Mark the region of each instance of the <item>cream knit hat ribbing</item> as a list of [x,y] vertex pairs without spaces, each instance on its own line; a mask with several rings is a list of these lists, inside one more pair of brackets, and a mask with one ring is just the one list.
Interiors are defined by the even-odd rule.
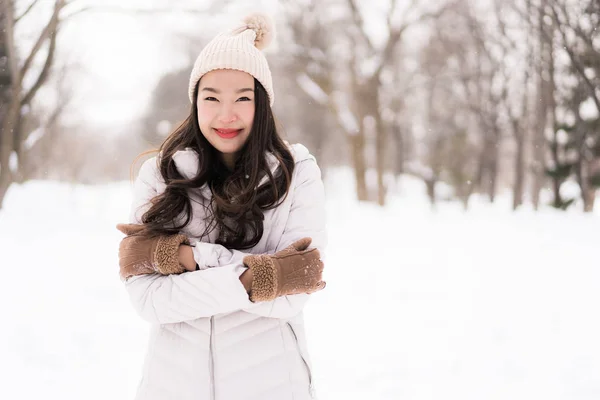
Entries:
[[274,96],[271,72],[266,59],[261,50],[267,47],[274,35],[273,24],[268,16],[261,14],[252,14],[243,19],[243,24],[229,32],[220,34],[210,41],[198,56],[191,73],[189,85],[189,100],[193,103],[194,90],[197,83],[204,74],[217,69],[232,69],[247,72],[259,81],[265,89],[269,97],[271,107],[274,103]]

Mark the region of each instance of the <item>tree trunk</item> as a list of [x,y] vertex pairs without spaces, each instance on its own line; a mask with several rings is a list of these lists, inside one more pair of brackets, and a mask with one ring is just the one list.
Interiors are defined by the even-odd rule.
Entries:
[[537,126],[533,133],[533,158],[532,173],[531,198],[534,210],[538,210],[540,203],[540,194],[545,183],[546,177],[544,173],[545,166],[544,153],[545,146],[544,141],[544,136],[545,126],[536,124]]
[[497,179],[499,171],[499,152],[500,142],[499,144],[500,133],[499,129],[495,124],[493,131],[493,138],[490,140],[488,149],[489,153],[488,157],[488,167],[489,179],[488,194],[490,202],[493,203],[495,200],[497,192]]
[[404,166],[405,146],[402,129],[400,127],[396,122],[392,127],[395,143],[395,147],[394,170],[395,176],[401,176],[404,172]]
[[468,192],[460,198],[463,208],[464,212],[468,210],[469,200],[471,193],[472,192]]
[[374,132],[369,132],[369,134],[373,134],[375,138],[375,165],[377,177],[377,203],[381,206],[385,205],[385,200],[386,192],[384,184],[384,178],[386,154],[386,131],[381,117],[379,93],[380,82],[379,77],[375,75],[365,82],[356,86],[360,95],[360,100],[357,104],[361,109],[357,111],[361,118],[361,123],[363,130],[366,128],[364,122],[366,116],[372,116],[374,123]]
[[485,175],[486,163],[487,144],[485,141],[479,151],[476,169],[475,176],[470,185],[466,197],[468,199],[474,193],[481,191],[483,187],[483,180]]
[[13,182],[14,176],[10,168],[10,157],[14,147],[14,130],[18,122],[20,101],[18,99],[13,98],[2,122],[0,137],[0,210],[2,207],[2,200],[11,183]]
[[537,90],[536,113],[535,126],[532,138],[532,144],[533,154],[531,196],[534,209],[538,211],[540,200],[540,193],[544,185],[546,178],[544,171],[546,166],[545,157],[545,132],[548,120],[548,104],[549,96],[553,95],[549,90],[549,85],[543,78],[544,66],[548,64],[548,44],[544,37],[543,31],[544,15],[541,11],[538,18],[537,34],[538,36],[538,58],[536,68]]
[[[556,208],[562,208],[563,202],[560,192],[560,188],[562,184],[562,178],[556,176],[552,176],[551,181],[552,181],[553,201],[553,206]],[[556,120],[554,115],[553,119],[554,121],[553,132],[553,137],[554,143],[551,144],[551,152],[553,161],[555,165],[559,165],[560,162],[558,154],[557,133],[557,125]],[[554,114],[554,112],[551,113]]]
[[386,155],[386,130],[384,129],[379,110],[374,113],[376,134],[376,168],[377,172],[378,202],[380,206],[385,206],[386,188],[384,182],[385,165]]
[[581,198],[583,202],[583,208],[584,212],[589,212],[593,211],[594,202],[595,198],[595,189],[590,185],[588,181],[589,173],[589,166],[587,161],[581,158],[575,167],[575,173],[576,179],[580,189],[581,194]]
[[366,172],[365,149],[365,138],[364,133],[361,131],[349,136],[351,151],[351,156],[355,178],[357,198],[360,201],[368,201],[368,194],[366,182]]
[[595,196],[595,188],[587,182],[587,174],[582,175],[582,181],[580,184],[581,191],[581,195],[583,202],[583,208],[584,212],[592,212],[594,208]]
[[425,179],[426,189],[429,200],[432,208],[435,208],[436,204],[436,201],[435,188],[437,181],[436,177],[430,177],[432,178]]
[[516,142],[516,148],[515,163],[514,167],[515,173],[513,191],[513,210],[516,210],[523,202],[525,171],[525,143],[524,132],[521,131],[517,121],[513,121],[513,126]]
[[360,201],[368,201],[368,192],[366,182],[366,169],[365,148],[366,140],[364,126],[365,109],[363,105],[364,97],[359,82],[359,78],[354,67],[356,62],[356,54],[351,52],[351,57],[349,61],[349,68],[351,80],[351,110],[356,119],[358,131],[355,133],[348,133],[348,137],[350,142],[351,152],[351,157],[355,178],[357,199]]
[[5,197],[9,187],[12,182],[11,181],[10,171],[4,168],[3,167],[1,172],[0,170],[0,210],[2,209]]
[[597,187],[590,181],[591,177],[598,174],[599,166],[600,161],[596,160],[591,160],[586,162],[586,181],[586,190],[582,191],[582,195],[584,202],[584,212],[593,212],[594,208]]
[[584,196],[584,212],[593,212],[594,208],[595,200],[595,190],[589,189],[589,188],[585,191]]
[[[554,54],[552,49],[552,45],[550,42],[548,54],[549,78],[549,92],[548,103],[552,129],[553,139],[550,145],[550,153],[555,167],[561,165],[561,161],[558,148],[558,123],[556,113],[557,106],[555,96],[555,91],[556,85],[555,81]],[[552,177],[552,188],[554,197],[553,202],[553,206],[556,208],[562,208],[564,204],[560,191],[560,188],[563,182],[563,178],[556,176]]]
[[15,69],[16,63],[13,45],[13,6],[12,1],[0,0],[0,28],[2,28],[0,34],[0,56],[5,57],[5,61],[0,72],[1,77],[0,88],[0,197],[0,209],[2,208],[3,200],[10,184],[12,183],[12,173],[9,165],[10,155],[14,147],[14,134],[15,118],[18,117],[19,104],[18,97],[15,100]]
[[[528,85],[530,77],[530,68],[534,58],[531,56],[532,48],[529,35],[526,40],[526,44],[529,54],[523,77],[522,109],[522,114],[518,117],[512,116],[511,120],[513,135],[515,139],[516,149],[514,171],[515,174],[513,192],[513,210],[515,210],[523,204],[524,189],[525,181],[525,146],[530,128],[529,117],[529,106]],[[512,113],[509,107],[509,114],[513,114]]]

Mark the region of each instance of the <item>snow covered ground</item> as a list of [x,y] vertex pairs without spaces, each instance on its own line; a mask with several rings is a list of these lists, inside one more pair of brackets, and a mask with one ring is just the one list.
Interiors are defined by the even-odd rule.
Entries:
[[[492,206],[476,200],[468,214],[455,204],[441,204],[435,212],[428,207],[419,183],[406,180],[385,209],[354,202],[348,173],[342,172],[328,174],[330,242],[326,266],[327,290],[314,295],[306,310],[309,343],[320,400],[444,399],[579,400],[600,398],[600,268],[598,261],[598,216],[546,209],[536,214],[526,209],[512,214],[506,198]],[[2,399],[132,399],[139,378],[146,343],[147,325],[134,313],[119,280],[116,251],[121,235],[113,226],[127,217],[130,197],[128,182],[90,187],[41,182],[12,187],[0,216],[0,261],[3,273],[0,294],[0,370]]]

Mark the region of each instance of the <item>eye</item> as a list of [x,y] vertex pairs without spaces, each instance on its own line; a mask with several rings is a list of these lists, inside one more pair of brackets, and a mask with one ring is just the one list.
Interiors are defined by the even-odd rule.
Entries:
[[253,101],[248,97],[244,96],[244,97],[239,98],[238,101]]
[[203,100],[210,101],[219,101],[214,97],[209,97],[211,96],[207,97]]

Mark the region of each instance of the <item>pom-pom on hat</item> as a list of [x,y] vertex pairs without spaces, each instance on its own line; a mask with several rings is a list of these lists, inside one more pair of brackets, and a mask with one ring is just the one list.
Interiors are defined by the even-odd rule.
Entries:
[[271,42],[275,34],[273,24],[270,18],[263,14],[256,13],[247,16],[241,25],[229,32],[219,34],[207,44],[198,57],[191,73],[189,84],[189,100],[193,103],[194,90],[196,85],[203,75],[213,70],[222,69],[232,69],[247,72],[260,82],[268,94],[271,107],[274,103],[274,96],[271,72],[266,59],[261,50],[266,48]]

